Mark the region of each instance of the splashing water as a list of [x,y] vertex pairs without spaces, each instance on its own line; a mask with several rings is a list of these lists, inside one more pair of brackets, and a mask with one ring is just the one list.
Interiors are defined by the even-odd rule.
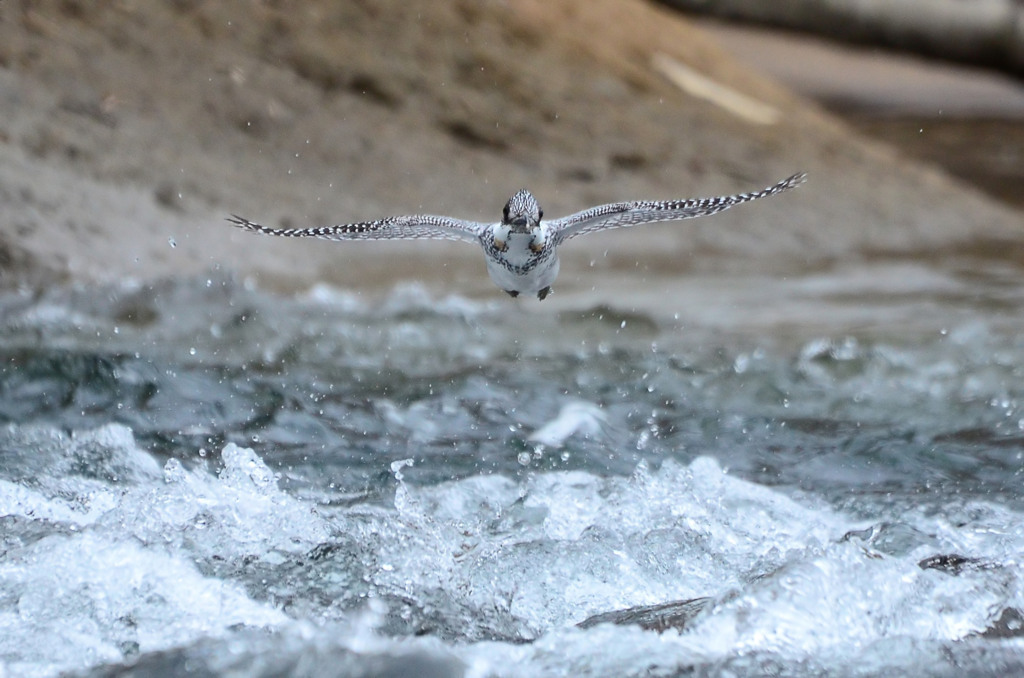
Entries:
[[[544,315],[403,288],[377,306],[322,288],[300,299],[283,299],[218,280],[7,298],[0,303],[0,522],[0,666],[9,676],[118,675],[128,663],[147,675],[179,675],[183,667],[213,675],[494,675],[857,674],[1003,675],[1024,669],[1024,525],[1021,500],[1024,342],[980,313],[955,328],[900,337],[870,331],[833,337],[710,332],[609,309]],[[692,600],[687,614],[658,628],[580,621],[619,610]]]

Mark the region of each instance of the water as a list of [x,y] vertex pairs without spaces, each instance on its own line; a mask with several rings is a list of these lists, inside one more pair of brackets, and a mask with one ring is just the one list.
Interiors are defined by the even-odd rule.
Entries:
[[[607,309],[530,311],[504,300],[484,303],[403,286],[379,304],[320,287],[298,297],[278,297],[223,278],[66,290],[0,299],[0,676],[130,675],[471,675],[1002,675],[1024,671],[1024,492],[1024,352],[1017,291],[1003,281],[965,278],[955,297],[902,289],[899,300],[934,322],[858,324],[867,312],[893,317],[894,301],[843,296],[852,325],[833,335],[804,327],[722,330],[671,318]],[[575,625],[597,614],[699,598],[683,621],[660,633],[633,625]]]

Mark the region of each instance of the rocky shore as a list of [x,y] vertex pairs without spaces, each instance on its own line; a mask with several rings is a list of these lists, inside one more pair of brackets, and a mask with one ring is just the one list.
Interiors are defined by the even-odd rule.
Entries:
[[[811,179],[795,193],[708,219],[605,234],[575,241],[566,250],[559,292],[616,295],[615,276],[657,279],[702,272],[759,272],[779,277],[864,260],[961,256],[1021,263],[1021,214],[883,144],[867,140],[827,112],[744,66],[681,14],[641,0],[478,2],[232,2],[92,3],[69,0],[0,2],[0,286],[30,290],[57,283],[140,281],[225,270],[272,288],[297,291],[318,282],[370,291],[410,279],[475,296],[501,295],[487,283],[479,253],[468,246],[443,242],[340,245],[256,237],[229,227],[224,217],[236,212],[272,225],[317,225],[411,212],[450,214],[481,220],[495,218],[510,193],[527,186],[550,216],[622,199],[702,196],[756,189],[803,169]],[[757,120],[728,102],[733,94],[772,116]],[[703,94],[678,73],[694,74],[728,96]]]

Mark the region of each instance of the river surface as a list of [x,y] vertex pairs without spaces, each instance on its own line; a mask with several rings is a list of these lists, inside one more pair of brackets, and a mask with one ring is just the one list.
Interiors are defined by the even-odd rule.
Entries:
[[[746,306],[692,280],[693,313],[623,312],[607,306],[479,301],[403,285],[375,301],[326,287],[281,297],[223,277],[66,289],[0,298],[0,676],[298,676],[1005,675],[1024,672],[1024,297],[1020,272],[965,265],[937,274],[924,265],[782,281]],[[701,598],[693,614],[653,629],[632,624],[580,623],[594,615]]]

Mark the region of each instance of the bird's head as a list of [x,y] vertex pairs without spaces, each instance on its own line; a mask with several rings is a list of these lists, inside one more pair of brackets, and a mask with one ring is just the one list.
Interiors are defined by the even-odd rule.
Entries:
[[514,194],[509,200],[503,210],[502,224],[510,227],[511,232],[518,233],[532,233],[539,225],[543,213],[533,195],[528,191],[524,189]]

